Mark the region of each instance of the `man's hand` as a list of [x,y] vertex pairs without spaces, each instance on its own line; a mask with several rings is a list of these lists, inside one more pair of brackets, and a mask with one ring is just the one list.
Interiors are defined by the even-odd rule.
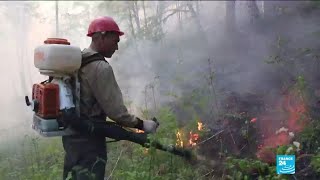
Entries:
[[144,120],[143,123],[143,131],[146,133],[155,133],[159,125],[160,124],[156,121],[152,120]]

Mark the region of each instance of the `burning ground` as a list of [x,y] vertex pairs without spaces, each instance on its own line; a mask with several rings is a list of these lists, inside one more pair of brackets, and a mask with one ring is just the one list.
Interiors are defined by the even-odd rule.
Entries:
[[228,179],[235,176],[240,179],[247,178],[252,179],[278,177],[291,179],[290,175],[286,176],[282,176],[276,175],[275,164],[277,154],[291,154],[296,155],[296,173],[294,177],[299,178],[317,179],[319,175],[317,170],[318,148],[319,143],[316,137],[312,137],[319,132],[317,119],[320,116],[314,113],[315,104],[309,102],[306,88],[300,85],[304,83],[298,80],[290,87],[273,101],[265,101],[262,97],[255,94],[247,94],[245,97],[235,93],[231,94],[223,101],[224,105],[221,115],[216,117],[218,120],[214,128],[209,128],[208,124],[204,124],[201,119],[197,119],[197,127],[194,122],[192,127],[179,129],[176,134],[176,146],[192,149],[196,152],[194,157],[199,164],[207,164],[207,167],[211,167],[213,171],[208,171],[207,178],[224,178]]
[[[227,37],[215,45],[213,41],[208,45],[214,50],[207,56],[206,52],[199,53],[197,61],[192,61],[196,53],[183,60],[184,64],[175,66],[177,72],[185,72],[183,77],[176,81],[174,88],[178,88],[178,94],[170,94],[173,100],[166,104],[171,107],[178,120],[179,128],[176,132],[177,146],[194,149],[200,165],[206,164],[207,170],[203,177],[210,179],[247,179],[269,179],[273,178],[294,179],[319,179],[319,144],[318,140],[319,130],[319,83],[319,41],[313,38],[312,31],[319,28],[319,23],[315,23],[314,19],[320,12],[303,9],[297,10],[304,15],[300,16],[294,13],[269,19],[258,26],[266,28],[253,30],[249,28],[241,32],[234,32],[232,40]],[[277,175],[275,168],[276,154],[296,154],[296,175]],[[170,87],[170,80],[160,76],[159,80],[162,87]],[[200,131],[197,127],[198,122],[202,124],[204,128]],[[158,74],[165,74],[163,69],[157,68]],[[268,27],[264,26],[268,22],[275,22]],[[216,38],[208,32],[208,38]],[[195,51],[198,49],[190,50],[187,46],[185,50]],[[287,17],[294,16],[290,21]],[[161,99],[161,96],[155,98]]]
[[[119,45],[119,50],[110,61],[126,100],[130,111],[146,119],[156,116],[161,124],[155,137],[165,144],[172,144],[178,147],[192,150],[194,158],[189,161],[150,149],[135,146],[128,142],[109,144],[109,154],[107,174],[116,179],[196,179],[320,179],[319,145],[320,127],[319,119],[320,75],[319,6],[311,5],[294,5],[299,2],[273,2],[280,4],[275,9],[261,8],[262,1],[257,2],[259,15],[249,16],[247,5],[254,1],[236,1],[235,19],[228,19],[230,13],[225,7],[229,2],[156,2],[150,1],[129,3],[125,2],[75,2],[66,6],[60,3],[60,36],[68,39],[75,45],[85,48],[91,39],[85,39],[86,27],[92,18],[106,14],[114,16],[126,33]],[[26,6],[22,5],[18,16],[11,6],[5,4],[1,10],[11,18],[3,31],[4,42],[11,42],[12,46],[5,45],[1,48],[6,59],[12,59],[16,61],[5,61],[8,65],[16,67],[21,75],[3,68],[2,82],[12,88],[4,89],[3,106],[8,115],[4,115],[3,128],[15,121],[20,128],[21,119],[29,119],[24,127],[28,130],[30,118],[24,115],[21,107],[10,107],[14,104],[10,97],[22,97],[32,83],[23,84],[25,76],[33,82],[38,78],[38,73],[32,64],[32,52],[34,47],[53,34],[53,11],[44,9],[32,21],[32,27],[26,28]],[[61,176],[63,157],[63,150],[59,140],[33,138],[39,136],[24,136],[13,132],[22,139],[21,145],[0,153],[0,175],[5,179],[54,179]],[[275,154],[296,154],[296,175],[278,176],[275,170]],[[16,83],[9,84],[8,76],[12,77]],[[146,16],[141,16],[142,8],[146,8]],[[54,7],[54,3],[47,3],[49,9]],[[20,34],[15,41],[11,40],[16,34]],[[21,54],[25,51],[30,51],[31,55]],[[157,22],[162,18],[167,18],[165,22]],[[38,2],[38,6],[42,8],[44,3]],[[136,19],[129,22],[132,14]],[[19,29],[24,29],[27,33],[21,33]],[[24,76],[29,70],[31,75]],[[37,12],[34,6],[31,12]],[[4,15],[3,19],[9,21]]]

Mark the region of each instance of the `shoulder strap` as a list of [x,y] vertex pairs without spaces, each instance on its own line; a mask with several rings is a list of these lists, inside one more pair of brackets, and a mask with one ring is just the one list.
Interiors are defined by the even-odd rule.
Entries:
[[94,54],[92,55],[87,57],[83,57],[82,60],[80,69],[81,68],[82,68],[92,62],[97,61],[104,61],[108,63],[104,58],[102,55],[98,54]]
[[106,61],[104,62],[108,63],[103,56],[97,53],[91,54],[87,53],[83,51],[82,52],[82,56],[81,65],[79,69],[76,74],[75,79],[75,89],[74,87],[75,92],[73,93],[75,98],[76,110],[78,117],[80,117],[80,84],[79,73],[80,69],[84,67],[90,63],[96,61]]
[[75,77],[75,91],[74,93],[76,101],[75,100],[76,107],[76,111],[79,118],[80,116],[80,86],[79,73],[78,75],[79,70],[87,65],[92,62],[97,61],[106,61],[104,62],[108,63],[103,56],[97,53],[89,55],[82,51],[82,59],[80,68],[76,74],[78,74]]

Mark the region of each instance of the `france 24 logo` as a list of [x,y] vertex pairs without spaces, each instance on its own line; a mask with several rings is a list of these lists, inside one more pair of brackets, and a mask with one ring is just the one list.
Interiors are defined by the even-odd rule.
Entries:
[[277,174],[295,174],[295,155],[277,155],[276,158],[276,166]]

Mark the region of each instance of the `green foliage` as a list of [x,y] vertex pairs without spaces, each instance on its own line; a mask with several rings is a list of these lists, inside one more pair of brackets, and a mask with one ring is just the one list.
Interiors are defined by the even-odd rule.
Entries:
[[127,155],[125,154],[121,159],[118,164],[117,168],[114,172],[113,179],[154,179],[157,177],[156,179],[177,179],[179,176],[184,178],[191,178],[197,176],[193,172],[191,166],[179,157],[175,157],[167,153],[156,151],[148,150],[148,153],[146,153],[144,148],[135,148],[133,155],[131,160],[127,160]]
[[[320,124],[318,120],[316,119],[310,119],[310,117],[308,122],[309,122],[302,132],[298,134],[297,141],[302,144],[302,149],[307,153],[316,153],[320,152],[320,142],[318,138],[320,134]],[[304,77],[302,76],[298,76],[295,84],[292,89],[296,92],[296,96],[301,98],[302,99],[307,102],[311,101],[313,97],[311,96],[310,89],[307,85],[307,83]],[[305,121],[307,117],[305,114],[301,114],[301,118],[304,118]],[[311,108],[307,110],[311,111]],[[312,115],[313,114],[309,114],[308,116]]]
[[230,179],[240,180],[245,179],[256,179],[281,180],[279,179],[284,180],[289,179],[289,176],[276,174],[276,167],[260,161],[259,160],[251,159],[243,158],[245,159],[238,159],[230,157],[228,157],[226,161],[226,169],[228,173],[227,178]]
[[[81,9],[81,12],[71,14],[67,11],[61,15],[61,25],[64,36],[85,32],[90,19],[95,16],[105,14],[112,16],[121,24],[125,24],[130,43],[144,39],[158,41],[162,40],[165,35],[162,27],[167,19],[176,13],[183,18],[184,9],[174,9],[175,3],[161,3],[153,4],[153,2],[127,2],[106,1],[98,3],[98,11],[92,12],[88,2],[75,2],[73,8]],[[108,152],[107,174],[112,175],[112,179],[126,180],[143,179],[165,180],[170,179],[197,179],[207,172],[207,167],[191,165],[182,158],[151,148],[147,149],[129,142],[108,144]],[[48,139],[27,136],[13,148],[0,149],[0,179],[42,179],[61,179],[64,153],[60,138]],[[184,132],[196,131],[197,123],[204,116],[208,115],[212,109],[213,95],[209,95],[207,86],[190,90],[180,96],[173,92],[167,94],[175,98],[179,116],[168,106],[162,107],[155,113],[161,124],[157,134],[149,136],[151,140],[155,139],[164,144],[175,144],[177,131],[183,122]],[[276,174],[275,166],[267,164],[255,159],[244,158],[242,159],[229,157],[226,161],[227,179],[288,179],[288,176],[281,176]],[[319,60],[314,48],[290,48],[291,41],[284,36],[278,35],[272,48],[272,54],[267,62],[290,72],[294,68],[299,67],[299,60],[310,55],[315,59]],[[317,118],[297,137],[305,152],[317,154],[312,159],[311,164],[315,171],[320,172],[319,148],[320,124]],[[256,139],[255,124],[250,123],[250,118],[244,114],[230,113],[223,116],[234,123],[238,123],[238,135],[255,146]],[[300,70],[294,75],[296,82],[294,88],[298,90],[298,95],[305,97],[308,88],[305,76]],[[184,87],[193,75],[178,72],[179,76],[172,82],[179,87]],[[285,145],[272,150],[277,154],[296,154],[296,147],[292,145]],[[147,118],[150,114],[150,110],[146,108],[142,113]],[[211,71],[208,78],[212,81],[217,77]],[[148,14],[142,17],[143,5]],[[73,19],[82,19],[79,23]],[[161,63],[157,69],[163,68]],[[314,4],[320,5],[318,0]],[[319,35],[317,31],[313,35]],[[153,5],[158,6],[153,9]]]
[[[313,35],[317,37],[319,37],[320,35],[320,30],[312,32]],[[320,8],[320,4],[319,2],[319,6]]]
[[[185,160],[183,158],[172,155],[166,152],[159,151],[154,148],[147,149],[138,145],[127,142],[123,142],[122,144],[126,144],[121,148],[127,147],[123,150],[125,151],[120,158],[119,162],[117,164],[114,162],[116,158],[112,150],[109,151],[111,152],[108,157],[112,156],[108,164],[110,168],[111,167],[116,166],[116,167],[113,173],[112,178],[117,180],[126,179],[130,180],[139,179],[165,180],[170,179],[193,179],[200,176],[201,169],[196,170],[194,169],[198,167],[194,167]],[[157,134],[151,135],[150,136],[151,141],[155,139],[163,144],[169,145],[170,144],[175,144],[176,138],[175,134],[178,129],[176,118],[173,112],[168,107],[164,107],[158,110],[157,116],[161,124],[158,130]],[[112,146],[111,149],[118,149],[119,144],[109,144]]]
[[319,173],[320,173],[320,154],[316,154],[318,155],[313,156],[311,161],[311,165],[316,172]]
[[277,176],[274,166],[269,166],[269,165],[258,160],[250,159],[244,158],[246,159],[238,159],[230,157],[229,156],[226,160],[226,170],[228,171],[228,175],[229,179],[233,179],[232,176],[235,179],[252,179],[253,175],[260,178],[267,178],[267,176],[272,177],[270,176],[274,177]]
[[[289,179],[290,175],[278,175],[276,172],[276,168],[275,164],[271,165],[263,162],[257,159],[242,158],[242,159],[232,157],[228,157],[225,162],[226,166],[226,168],[229,179],[233,179],[230,177],[235,177],[235,179],[248,179],[257,178],[257,179],[284,180]],[[290,145],[283,145],[276,148],[270,148],[270,152],[275,152],[276,155],[296,155],[297,158],[298,156],[298,150],[296,146],[292,144],[288,144]],[[313,157],[313,161],[314,161],[312,165],[315,167],[320,167],[320,163],[319,165],[320,160],[318,159],[314,159]],[[296,162],[296,164],[298,164],[300,159],[298,158]]]
[[298,137],[298,141],[302,144],[302,149],[307,153],[320,153],[320,143],[319,139],[320,133],[320,124],[318,120],[317,121],[313,121],[300,133]]
[[274,44],[272,44],[273,53],[272,54],[269,58],[269,59],[265,61],[268,64],[277,64],[281,66],[286,65],[288,65],[288,61],[286,52],[288,47],[288,45],[290,41],[283,36],[278,35],[276,40]]
[[302,76],[298,76],[296,84],[296,87],[299,91],[300,92],[304,91],[306,88],[306,82],[304,77]]
[[312,5],[318,8],[320,8],[320,0],[310,0],[312,1]]
[[61,143],[61,139],[40,139],[36,137],[30,136],[26,136],[21,140],[21,144],[15,145],[14,149],[5,149],[0,152],[7,155],[6,159],[1,158],[0,165],[0,173],[1,179],[12,179],[41,180],[45,179],[52,180],[56,180],[61,179],[62,175],[63,151]]
[[149,134],[149,138],[154,139],[164,144],[175,144],[176,134],[178,127],[176,118],[172,111],[169,107],[163,107],[159,109],[156,116],[160,124],[156,134],[150,135]]

